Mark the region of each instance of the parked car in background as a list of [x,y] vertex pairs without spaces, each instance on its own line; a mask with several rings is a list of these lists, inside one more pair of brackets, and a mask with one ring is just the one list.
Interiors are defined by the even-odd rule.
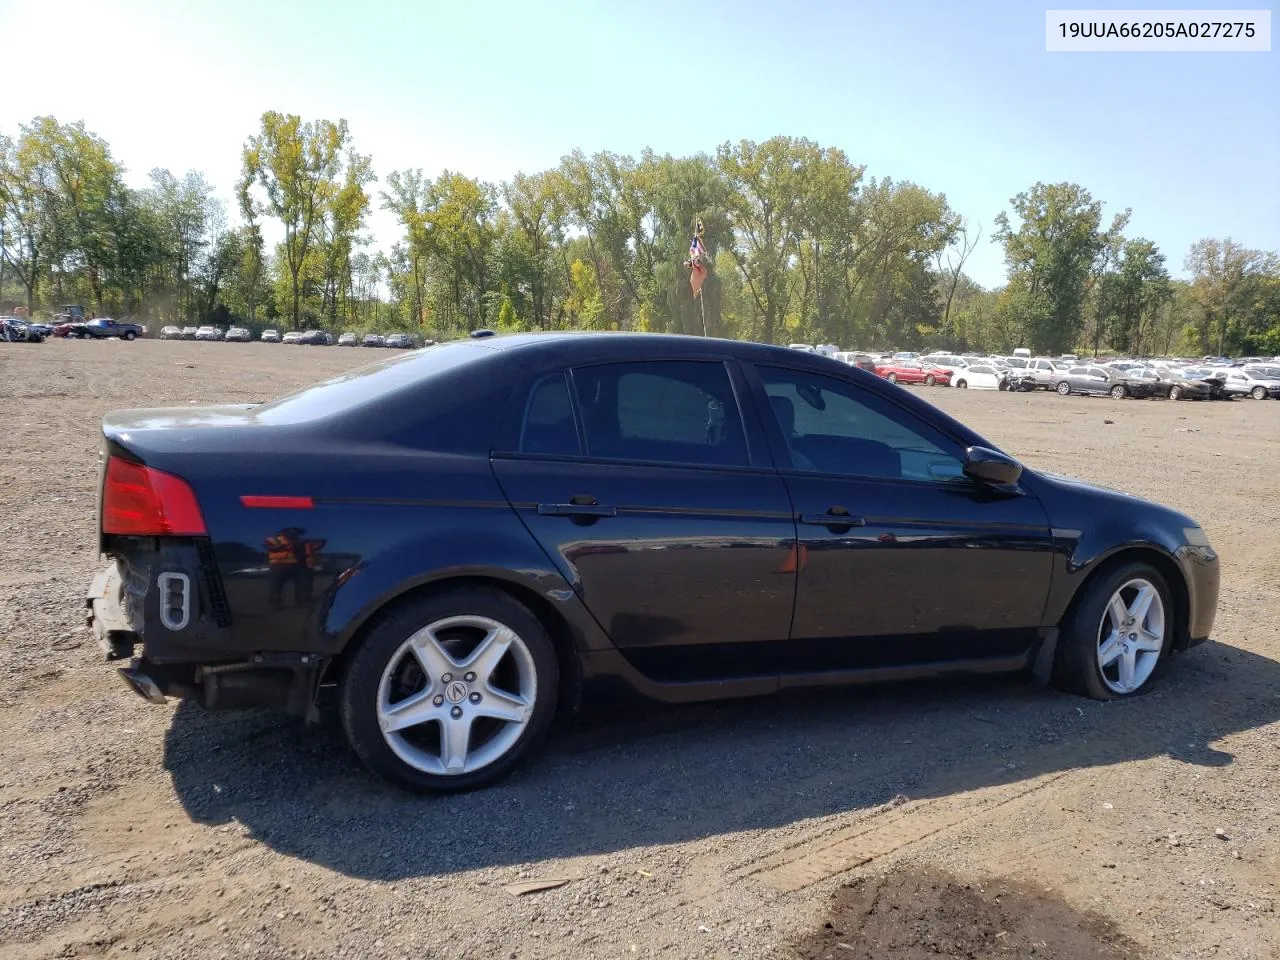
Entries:
[[791,349],[809,353],[816,353],[816,348],[813,344],[797,343],[793,343],[788,346]]
[[337,345],[342,346],[354,347],[359,345],[359,340],[357,336],[354,332],[343,332],[338,338]]
[[951,385],[959,389],[1002,390],[1007,388],[1007,378],[1005,373],[994,366],[981,363],[976,363],[954,373]]
[[402,333],[394,333],[387,336],[384,341],[384,346],[389,348],[406,349],[410,349],[414,348],[414,344],[413,340],[408,334]]
[[1232,398],[1225,389],[1226,377],[1220,373],[1209,368],[1196,368],[1192,367],[1171,371],[1166,396],[1172,400],[1228,400]]
[[956,375],[970,365],[970,361],[958,355],[939,353],[937,354],[930,354],[920,358],[920,362],[931,365],[936,368],[946,370],[952,374],[953,383]]
[[90,338],[97,339],[118,338],[129,342],[145,334],[145,329],[139,324],[117,321],[110,318],[97,318],[84,322],[72,324],[68,335],[75,338],[84,339]]
[[0,316],[0,340],[13,343],[40,343],[46,339],[46,334],[36,325],[22,318],[11,316]]
[[163,340],[179,340],[183,338],[183,333],[182,328],[174,325],[166,325],[161,328],[159,336]]
[[264,329],[260,336],[260,341],[268,343],[281,343],[281,336],[278,330],[272,329]]
[[371,333],[364,336],[360,344],[364,347],[384,347],[384,338],[380,335],[375,333]]
[[314,329],[310,329],[303,332],[298,341],[302,345],[329,345],[333,342],[331,336],[325,331]]
[[1127,398],[1142,399],[1167,395],[1167,391],[1161,386],[1162,378],[1154,368],[1146,367],[1138,367],[1122,371],[1101,367],[1111,383],[1109,393],[1113,399],[1123,399]]
[[194,340],[198,332],[199,328],[195,326],[185,326],[181,331],[182,339],[189,340]]
[[1070,368],[1068,365],[1058,363],[1048,358],[1039,357],[1027,360],[1025,367],[1011,373],[1010,385],[1012,389],[1026,391],[1040,389],[1055,389],[1061,378]]
[[1256,399],[1280,399],[1280,371],[1254,365],[1237,369],[1231,369],[1225,372],[1224,391],[1234,396],[1246,396]]
[[32,320],[24,318],[17,318],[22,320],[30,331],[39,335],[42,339],[51,336],[53,333],[54,324],[50,323]]
[[286,345],[293,344],[295,345],[300,343],[303,335],[301,331],[288,331],[281,337],[281,343]]
[[857,351],[843,351],[836,354],[834,358],[851,366],[858,367],[872,373],[875,373],[876,363],[876,358],[869,354]]
[[939,383],[949,386],[951,378],[951,372],[912,360],[890,360],[877,365],[875,371],[878,376],[895,383],[920,384],[931,386]]
[[194,339],[202,341],[221,341],[224,337],[224,332],[217,327],[210,325],[205,325],[198,328]]
[[[459,791],[489,785],[528,759],[560,709],[574,710],[580,681],[669,703],[879,680],[1020,671],[1098,701],[1141,696],[1170,658],[1211,637],[1219,591],[1219,560],[1200,524],[1174,509],[1026,467],[927,401],[857,370],[783,348],[726,340],[639,334],[555,334],[443,344],[258,405],[111,412],[102,422],[96,540],[108,560],[86,593],[92,632],[131,688],[155,704],[177,696],[207,707],[278,707],[306,717],[331,705],[357,757],[382,776],[409,789]],[[197,722],[181,730],[188,750],[209,749],[217,733]],[[1212,698],[1222,691],[1177,684],[1174,695]],[[802,750],[808,722],[790,732]],[[545,780],[569,764],[548,762]]]
[[1106,370],[1099,366],[1073,366],[1063,370],[1056,370],[1048,387],[1064,397],[1071,394],[1100,395],[1110,394],[1111,382]]
[[251,331],[245,328],[239,327],[231,327],[226,332],[224,339],[229,342],[251,342],[252,338]]

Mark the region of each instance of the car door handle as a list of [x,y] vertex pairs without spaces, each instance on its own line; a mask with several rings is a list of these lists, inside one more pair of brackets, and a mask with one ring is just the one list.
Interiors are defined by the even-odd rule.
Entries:
[[599,504],[595,497],[584,495],[574,496],[568,503],[541,503],[537,505],[537,511],[539,515],[548,516],[562,516],[586,519],[596,519],[616,516],[617,511],[616,507]]
[[833,506],[826,513],[818,514],[802,514],[799,521],[804,524],[825,526],[832,529],[840,528],[846,530],[853,527],[865,526],[866,522],[863,517],[850,515],[844,507]]

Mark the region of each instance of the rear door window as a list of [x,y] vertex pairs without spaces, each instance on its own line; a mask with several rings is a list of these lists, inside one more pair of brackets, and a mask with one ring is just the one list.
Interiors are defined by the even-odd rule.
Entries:
[[727,369],[720,361],[652,361],[595,365],[575,369],[572,374],[587,444],[586,455],[593,458],[715,466],[749,466],[749,459],[740,412]]

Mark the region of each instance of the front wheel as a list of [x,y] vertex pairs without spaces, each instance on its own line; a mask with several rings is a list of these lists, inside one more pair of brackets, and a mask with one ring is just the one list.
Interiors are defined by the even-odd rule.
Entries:
[[936,384],[936,379],[934,375],[931,374],[926,376],[925,381],[924,380],[926,386],[932,386]]
[[1148,684],[1171,644],[1173,610],[1168,586],[1158,570],[1144,563],[1128,562],[1090,583],[1064,624],[1057,681],[1068,690],[1103,701],[1140,693]]
[[962,389],[967,389],[967,382],[963,379],[956,382],[956,387]]
[[126,331],[123,335],[123,339],[126,341],[130,341],[135,340],[136,336],[135,332],[131,331]]
[[1113,399],[1120,400],[1125,399],[1127,395],[1127,389],[1122,385],[1117,384],[1110,389],[1110,394]]
[[1183,395],[1183,389],[1177,385],[1173,385],[1169,391],[1169,398],[1176,401],[1182,399]]
[[893,373],[886,374],[886,379],[891,383],[897,383],[897,375]]
[[1265,387],[1259,386],[1255,386],[1251,391],[1250,395],[1256,400],[1262,400],[1267,398],[1267,391]]
[[502,591],[480,587],[449,590],[423,598],[386,617],[362,640],[340,683],[340,716],[350,744],[362,761],[382,777],[417,792],[459,792],[487,786],[509,773],[544,736],[558,701],[558,661],[549,636],[540,621],[524,606]]
[[1058,383],[1056,389],[1057,393],[1062,396],[1068,396],[1071,392],[1071,387],[1069,383],[1065,381]]

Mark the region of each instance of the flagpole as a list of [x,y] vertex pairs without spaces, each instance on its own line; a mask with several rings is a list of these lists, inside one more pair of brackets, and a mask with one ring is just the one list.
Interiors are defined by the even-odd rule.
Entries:
[[700,290],[698,298],[700,302],[701,308],[702,330],[704,338],[708,337],[708,333],[705,306],[705,297],[703,296]]

